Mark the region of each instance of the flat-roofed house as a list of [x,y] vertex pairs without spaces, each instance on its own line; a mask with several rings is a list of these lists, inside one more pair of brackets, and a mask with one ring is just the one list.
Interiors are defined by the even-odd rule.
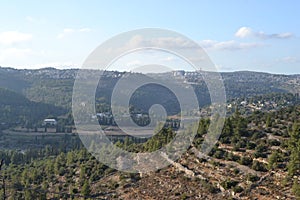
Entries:
[[50,119],[44,119],[43,124],[45,126],[55,126],[57,123],[56,119],[52,119],[48,118]]

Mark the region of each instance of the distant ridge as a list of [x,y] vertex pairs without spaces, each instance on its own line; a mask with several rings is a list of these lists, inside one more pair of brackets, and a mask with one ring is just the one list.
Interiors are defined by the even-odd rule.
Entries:
[[[22,69],[6,68],[0,67],[0,87],[8,89],[23,95],[31,101],[46,103],[61,107],[71,108],[73,86],[77,73],[79,69],[58,69],[50,67],[39,69]],[[241,71],[237,71],[235,72],[221,72],[225,87],[227,99],[256,96],[271,93],[299,93],[300,89],[300,75],[291,75],[273,74],[265,72]],[[110,99],[113,88],[124,72],[112,71],[107,71],[105,78],[101,78],[101,83],[98,87],[96,97],[101,98],[103,102],[110,103]],[[210,104],[210,97],[205,83],[200,74],[194,73],[186,73],[183,78],[189,83],[192,83],[199,101],[199,105],[201,106]],[[173,79],[175,75],[174,73],[161,73],[153,75],[160,79]],[[147,97],[147,92],[143,92],[143,96],[138,94],[135,96],[139,96],[140,100],[133,100],[133,102],[140,102],[144,98],[149,99],[149,94]],[[157,91],[157,96],[165,94],[157,89]],[[149,91],[156,91],[154,88],[146,87]],[[138,76],[144,76],[143,74],[135,73]]]

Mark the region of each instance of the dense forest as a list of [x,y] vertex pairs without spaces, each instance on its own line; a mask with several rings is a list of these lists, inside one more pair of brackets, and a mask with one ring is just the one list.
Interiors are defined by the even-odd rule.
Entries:
[[0,102],[0,130],[1,126],[8,127],[20,125],[18,126],[24,126],[30,128],[32,128],[42,121],[44,118],[52,116],[59,116],[64,114],[68,111],[66,109],[49,104],[36,102],[31,101],[22,95],[12,91],[5,89],[0,88],[0,97],[1,95]]
[[[255,194],[257,198],[272,198],[276,196],[289,199],[300,198],[300,156],[299,152],[300,146],[300,106],[290,106],[274,112],[257,112],[244,118],[237,109],[232,116],[227,118],[219,141],[210,153],[209,157],[197,157],[194,150],[199,149],[208,129],[210,119],[202,119],[199,124],[197,134],[187,153],[178,160],[177,164],[147,175],[119,172],[100,163],[80,145],[75,145],[69,150],[52,148],[48,146],[43,149],[33,149],[25,152],[1,151],[1,157],[5,160],[1,172],[2,177],[5,181],[5,195],[11,199],[69,199],[120,198],[125,197],[138,198],[147,197],[142,191],[145,184],[152,184],[152,190],[158,190],[154,185],[156,179],[174,178],[183,181],[177,184],[184,186],[189,193],[170,190],[167,194],[175,199],[191,198],[199,192],[208,198],[213,196],[217,199],[226,198],[245,198],[251,194]],[[170,142],[176,133],[171,128],[164,128],[162,131],[144,143],[134,143],[130,138],[114,143],[119,147],[134,152],[151,152]],[[148,197],[155,198],[160,197],[154,192],[146,191]],[[194,185],[198,185],[199,190],[193,190]],[[184,170],[180,172],[179,164]],[[176,183],[169,181],[171,185]],[[192,175],[186,172],[191,171]],[[3,194],[3,187],[0,194]]]

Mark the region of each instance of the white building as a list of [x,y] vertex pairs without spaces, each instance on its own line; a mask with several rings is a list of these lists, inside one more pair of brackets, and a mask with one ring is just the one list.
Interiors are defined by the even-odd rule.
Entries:
[[45,119],[43,123],[43,125],[50,125],[54,126],[58,123],[57,122],[55,119]]

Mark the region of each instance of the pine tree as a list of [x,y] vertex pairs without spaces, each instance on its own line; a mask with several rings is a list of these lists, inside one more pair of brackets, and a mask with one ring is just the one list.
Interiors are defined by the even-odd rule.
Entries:
[[292,190],[298,200],[300,200],[300,185],[297,179],[295,179],[292,187]]
[[274,168],[276,168],[279,156],[279,155],[277,151],[275,151],[270,155],[268,163],[268,169],[271,170]]
[[294,123],[293,128],[292,126],[292,131],[290,131],[290,137],[288,145],[288,147],[290,151],[290,160],[288,166],[288,172],[290,176],[299,175],[300,175],[300,138],[299,127],[297,123]]
[[207,129],[206,126],[207,128],[206,121],[206,120],[202,118],[199,123],[198,130],[197,129],[197,134],[200,136],[202,136],[207,133]]
[[267,116],[266,123],[266,127],[269,128],[271,124],[271,117],[269,113]]
[[89,196],[91,192],[90,185],[88,180],[87,179],[84,183],[84,185],[82,187],[81,193],[85,198]]

